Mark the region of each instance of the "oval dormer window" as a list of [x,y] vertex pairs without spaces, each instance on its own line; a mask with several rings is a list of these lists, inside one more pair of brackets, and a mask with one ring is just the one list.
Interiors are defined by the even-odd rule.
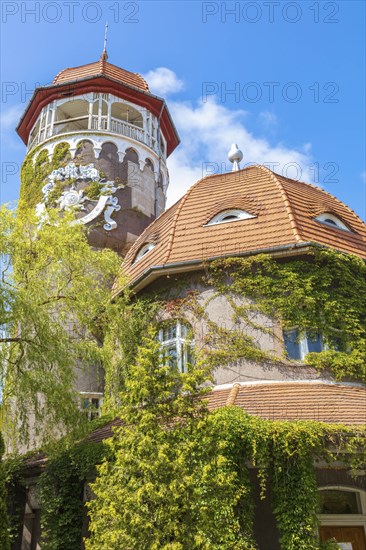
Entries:
[[336,227],[340,229],[347,231],[351,231],[350,230],[339,218],[332,214],[328,213],[323,213],[315,218],[315,220],[324,224],[328,225],[332,227]]
[[243,210],[237,209],[231,209],[227,210],[221,212],[212,218],[206,225],[211,225],[215,224],[231,222],[248,219],[256,217]]
[[137,262],[148,253],[155,247],[155,244],[153,243],[148,243],[144,245],[143,245],[137,253],[133,263],[135,263]]

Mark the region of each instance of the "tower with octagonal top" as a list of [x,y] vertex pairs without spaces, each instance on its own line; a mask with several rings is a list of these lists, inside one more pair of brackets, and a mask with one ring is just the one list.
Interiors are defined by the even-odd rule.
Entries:
[[109,63],[107,54],[104,49],[99,61],[78,67],[65,69],[58,73],[51,85],[37,88],[17,128],[17,132],[27,146],[27,154],[22,171],[22,183],[19,208],[36,207],[40,215],[49,207],[74,210],[79,221],[89,227],[88,237],[91,245],[99,247],[109,247],[124,255],[136,239],[165,208],[167,188],[170,180],[165,161],[179,143],[179,138],[164,100],[150,93],[148,85],[142,76],[128,71]]

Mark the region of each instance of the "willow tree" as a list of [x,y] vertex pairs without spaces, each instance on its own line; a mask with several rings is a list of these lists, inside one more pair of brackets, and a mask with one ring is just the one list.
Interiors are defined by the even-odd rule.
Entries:
[[57,427],[63,426],[69,432],[85,420],[79,409],[79,404],[74,385],[76,368],[85,368],[99,361],[100,343],[103,336],[103,324],[100,320],[106,306],[110,300],[110,287],[118,271],[119,261],[118,256],[110,250],[95,250],[90,247],[87,240],[85,228],[73,222],[73,215],[65,215],[62,220],[57,212],[49,212],[47,221],[42,222],[31,212],[23,212],[17,216],[15,212],[3,207],[0,212],[0,242],[1,264],[0,312],[1,319],[0,348],[0,381],[2,389],[2,427],[8,438],[26,443],[30,436],[39,436],[40,443],[58,434]]

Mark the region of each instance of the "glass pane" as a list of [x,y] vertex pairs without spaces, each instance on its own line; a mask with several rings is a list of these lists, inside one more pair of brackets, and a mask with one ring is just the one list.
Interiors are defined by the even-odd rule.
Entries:
[[182,338],[186,338],[188,334],[189,330],[189,327],[187,325],[183,324],[181,324],[181,336]]
[[176,338],[176,324],[172,325],[170,325],[163,328],[162,331],[162,341],[165,342],[165,341],[172,340]]
[[350,491],[327,490],[319,492],[321,514],[356,514],[360,513],[360,510],[358,498],[358,494]]
[[317,335],[308,335],[307,337],[308,351],[310,352],[314,352],[318,353],[323,350],[323,347],[321,338],[319,334],[315,334]]
[[164,346],[163,351],[163,358],[164,364],[169,366],[172,367],[177,367],[177,351],[176,346],[177,345],[173,344],[169,346]]
[[294,359],[301,360],[300,345],[297,339],[298,335],[297,330],[290,330],[288,331],[284,331],[284,343],[287,354],[289,358]]

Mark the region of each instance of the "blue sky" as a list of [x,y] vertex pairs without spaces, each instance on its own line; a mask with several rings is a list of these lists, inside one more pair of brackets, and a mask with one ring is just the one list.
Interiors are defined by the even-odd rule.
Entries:
[[2,0],[1,109],[2,164],[1,201],[6,202],[16,200],[19,189],[19,168],[26,149],[14,130],[36,84],[47,85],[62,68],[80,65],[97,60],[102,50],[105,20],[109,22],[108,45],[109,61],[126,69],[144,74],[153,92],[166,98],[182,141],[169,161],[171,180],[168,197],[170,204],[181,196],[197,179],[214,170],[228,170],[227,152],[235,141],[243,151],[243,164],[256,162],[266,164],[285,175],[317,184],[344,201],[365,219],[365,2],[352,0],[333,2],[316,1],[170,2],[145,1],[141,2],[106,0],[101,2],[77,1],[17,2]]

